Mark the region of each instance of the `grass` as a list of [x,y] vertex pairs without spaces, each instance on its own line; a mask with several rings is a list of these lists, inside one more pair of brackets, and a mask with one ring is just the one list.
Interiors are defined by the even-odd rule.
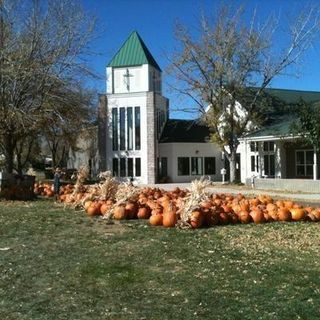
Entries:
[[104,220],[87,218],[83,213],[67,209],[48,201],[40,200],[32,203],[14,202],[0,202],[0,320],[43,319],[148,319],[320,319],[320,313],[320,223],[276,223],[260,225],[231,225],[207,229],[189,230],[166,229],[159,227],[149,227],[145,221],[127,221],[107,226]]

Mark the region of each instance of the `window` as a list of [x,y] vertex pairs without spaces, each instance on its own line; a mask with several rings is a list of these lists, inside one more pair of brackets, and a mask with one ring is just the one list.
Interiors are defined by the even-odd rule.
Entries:
[[314,153],[313,150],[297,150],[296,153],[296,175],[299,177],[312,177],[313,175],[313,157]]
[[250,151],[253,152],[257,152],[258,150],[258,142],[250,142]]
[[140,107],[135,107],[135,148],[136,150],[140,150],[141,146],[140,133]]
[[216,174],[216,168],[215,157],[205,157],[204,160],[205,174],[208,175],[212,175]]
[[126,177],[126,158],[120,158],[120,177]]
[[141,175],[141,158],[136,158],[135,161],[135,175],[138,177],[142,176]]
[[128,150],[132,150],[133,148],[133,114],[132,107],[128,107],[127,110],[127,136]]
[[202,157],[192,157],[191,160],[191,174],[194,175],[202,175],[203,173],[203,161]]
[[112,167],[113,176],[119,176],[119,169],[118,162],[118,158],[113,158]]
[[112,111],[112,137],[113,149],[114,151],[118,150],[118,110],[115,108],[113,108]]
[[189,157],[178,157],[178,175],[181,176],[186,175],[190,175],[190,164]]
[[166,177],[167,175],[167,158],[165,157],[160,157],[162,158],[158,158],[158,176],[161,177]]
[[275,158],[274,154],[268,154],[264,155],[264,174],[267,176],[274,177],[275,175]]
[[263,145],[263,150],[266,152],[274,152],[274,142],[272,141],[266,141],[268,142],[264,142]]
[[120,108],[120,150],[125,150],[125,108],[121,107],[123,108]]
[[255,159],[256,157],[255,156],[251,156],[251,171],[254,172],[255,170]]
[[133,158],[129,158],[127,159],[128,165],[128,177],[133,177],[134,173],[133,175]]
[[255,155],[251,156],[251,172],[259,172],[259,156],[253,156]]

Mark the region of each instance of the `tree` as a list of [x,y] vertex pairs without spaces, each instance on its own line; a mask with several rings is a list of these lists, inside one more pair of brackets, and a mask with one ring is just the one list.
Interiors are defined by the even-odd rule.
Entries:
[[88,45],[94,31],[95,19],[87,15],[77,1],[63,0],[56,1],[52,0],[43,1],[35,0],[0,0],[0,122],[0,148],[3,152],[6,160],[6,168],[8,172],[12,172],[14,165],[14,158],[18,143],[25,137],[39,130],[40,125],[49,121],[53,113],[59,116],[60,109],[53,108],[55,100],[58,104],[62,101],[66,103],[70,101],[65,94],[68,88],[79,88],[80,79],[92,74],[84,62],[84,54],[88,53]]
[[303,142],[307,143],[311,145],[315,148],[316,152],[320,152],[320,115],[319,110],[320,106],[319,103],[315,104],[309,104],[302,100],[298,104],[296,110],[297,115],[296,120],[292,122],[291,129],[291,133]]
[[201,114],[204,121],[212,131],[212,141],[219,145],[229,161],[230,165],[230,182],[235,181],[236,155],[240,137],[257,126],[263,119],[262,115],[266,106],[266,100],[265,90],[274,78],[279,76],[295,65],[314,41],[320,26],[319,11],[315,8],[304,10],[288,25],[287,38],[282,49],[279,42],[275,42],[280,28],[279,23],[280,19],[270,16],[264,24],[258,25],[256,21],[256,10],[253,14],[250,23],[245,23],[243,6],[236,11],[227,6],[221,6],[213,20],[202,15],[199,28],[191,33],[185,26],[178,24],[176,30],[176,36],[179,46],[173,56],[170,71],[176,78],[178,84],[173,87],[180,93],[187,96],[195,102],[195,110]]
[[82,91],[79,89],[66,91],[64,95],[58,94],[65,97],[62,101],[56,101],[56,99],[46,102],[54,104],[50,108],[52,111],[50,117],[46,118],[40,126],[42,128],[41,133],[51,154],[53,167],[66,165],[66,159],[70,149],[76,149],[77,139],[80,133],[89,126],[91,125],[96,116],[95,112],[92,110],[95,92],[87,90]]

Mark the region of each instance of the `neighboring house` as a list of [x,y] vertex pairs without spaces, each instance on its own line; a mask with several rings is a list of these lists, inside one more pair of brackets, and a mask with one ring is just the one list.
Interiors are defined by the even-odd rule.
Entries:
[[[313,146],[307,144],[300,141],[291,134],[291,125],[296,118],[293,113],[289,112],[280,116],[267,125],[243,137],[240,144],[239,149],[241,156],[241,181],[249,183],[253,177],[268,179],[310,179],[316,180],[320,178],[319,171],[320,173],[319,155],[314,150]],[[267,93],[281,100],[287,105],[292,105],[296,103],[301,99],[308,103],[314,103],[320,101],[320,92],[313,92],[292,90],[276,89],[268,89]],[[265,180],[264,185],[271,184]],[[281,186],[279,180],[276,183]],[[264,183],[258,180],[260,183]]]
[[106,95],[100,95],[99,114],[99,143],[100,165],[101,170],[111,170],[113,175],[125,180],[133,179],[140,183],[154,183],[163,179],[175,182],[187,182],[204,175],[209,175],[216,180],[221,180],[220,170],[221,166],[221,153],[217,147],[207,141],[209,136],[208,130],[194,121],[174,120],[169,120],[169,100],[162,95],[162,71],[137,32],[133,32],[107,66],[107,86]]
[[69,153],[67,164],[67,169],[78,169],[82,166],[88,166],[90,175],[92,177],[96,176],[99,172],[99,165],[98,142],[98,126],[92,126],[92,127],[84,129],[80,132],[77,141],[75,148],[70,148]]

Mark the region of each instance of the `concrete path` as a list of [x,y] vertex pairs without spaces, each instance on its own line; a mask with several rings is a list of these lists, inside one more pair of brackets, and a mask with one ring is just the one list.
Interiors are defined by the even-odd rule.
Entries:
[[[309,203],[315,205],[320,205],[320,193],[302,193],[283,191],[264,190],[258,189],[252,189],[246,186],[242,186],[224,185],[220,183],[214,183],[213,186],[208,188],[212,193],[225,193],[236,194],[241,193],[246,196],[256,196],[260,194],[269,194],[272,198],[281,199],[285,199],[292,200],[298,202]],[[156,184],[152,186],[167,190],[172,190],[178,187],[182,189],[187,189],[190,187],[190,183],[172,183],[168,184]]]

